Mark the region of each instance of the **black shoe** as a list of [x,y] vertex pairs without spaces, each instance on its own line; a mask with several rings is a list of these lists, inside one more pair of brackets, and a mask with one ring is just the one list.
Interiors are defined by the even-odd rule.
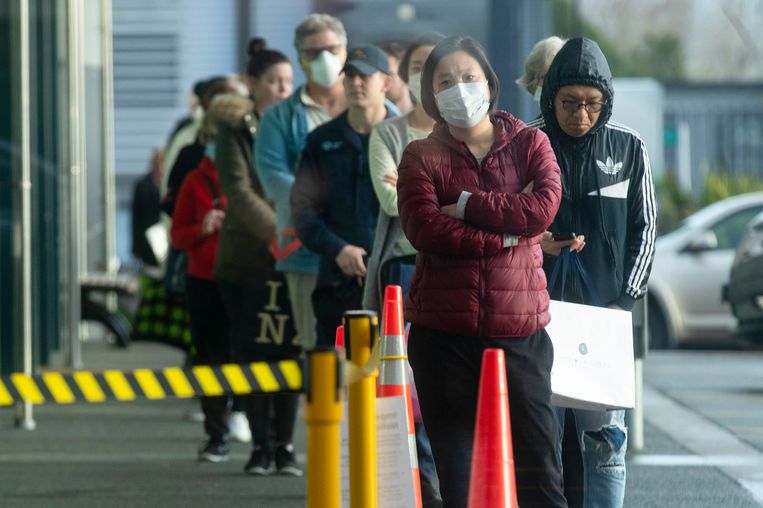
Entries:
[[293,445],[290,443],[278,446],[275,452],[275,461],[278,474],[299,477],[303,476],[303,472],[299,467],[297,463]]
[[226,442],[214,439],[210,439],[198,452],[198,460],[203,461],[217,463],[227,461],[229,458],[229,446]]
[[260,445],[256,445],[252,452],[249,460],[244,469],[245,473],[257,476],[269,476],[272,472],[271,455],[270,450]]

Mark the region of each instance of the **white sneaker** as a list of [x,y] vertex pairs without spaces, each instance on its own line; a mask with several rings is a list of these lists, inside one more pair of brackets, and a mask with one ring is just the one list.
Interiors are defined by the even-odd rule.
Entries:
[[197,407],[186,410],[184,417],[187,421],[199,423],[203,423],[205,420],[205,416],[201,409]]
[[231,413],[229,417],[229,432],[230,438],[239,442],[246,443],[251,442],[252,438],[247,417],[246,417],[245,413],[236,411]]

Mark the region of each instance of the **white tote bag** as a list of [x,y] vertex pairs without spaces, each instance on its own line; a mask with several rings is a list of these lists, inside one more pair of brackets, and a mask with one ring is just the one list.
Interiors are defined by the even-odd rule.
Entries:
[[551,322],[546,328],[554,347],[554,361],[551,373],[552,404],[563,407],[590,410],[600,410],[633,408],[635,404],[635,379],[631,312],[551,300],[550,305]]

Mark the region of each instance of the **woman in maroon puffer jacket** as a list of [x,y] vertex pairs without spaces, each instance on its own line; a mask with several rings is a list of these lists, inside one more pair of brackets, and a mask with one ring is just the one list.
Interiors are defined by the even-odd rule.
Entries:
[[542,266],[541,237],[557,212],[561,194],[560,171],[546,135],[530,128],[506,112],[494,111],[499,89],[497,77],[480,45],[470,38],[450,37],[436,46],[426,62],[422,76],[422,102],[427,112],[439,122],[430,137],[409,144],[400,163],[398,188],[400,219],[406,236],[418,251],[416,271],[406,308],[406,318],[412,322],[409,341],[409,355],[419,393],[424,423],[431,440],[444,507],[466,506],[482,352],[488,348],[501,348],[505,353],[519,506],[566,507],[560,472],[555,460],[555,418],[549,402],[553,348],[544,328],[549,321],[546,281]]

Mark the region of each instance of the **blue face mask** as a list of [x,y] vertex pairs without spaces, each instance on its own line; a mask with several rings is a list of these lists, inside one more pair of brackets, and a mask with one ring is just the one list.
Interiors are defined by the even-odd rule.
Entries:
[[209,143],[211,144],[208,144],[205,150],[205,155],[208,156],[213,162],[215,159],[215,144],[213,143]]

